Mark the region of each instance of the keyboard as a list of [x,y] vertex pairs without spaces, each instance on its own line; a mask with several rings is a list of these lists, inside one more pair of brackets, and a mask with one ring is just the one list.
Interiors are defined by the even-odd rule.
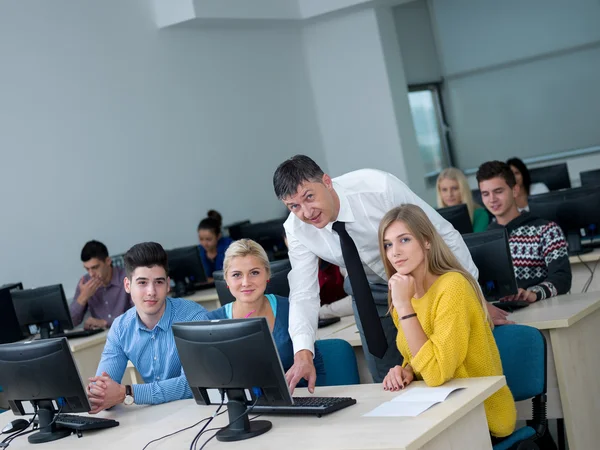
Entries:
[[347,407],[356,404],[356,399],[345,397],[293,397],[294,405],[284,406],[256,405],[252,410],[253,413],[268,414],[289,414],[314,415],[321,416]]
[[106,331],[103,329],[91,329],[89,330],[80,330],[68,331],[60,333],[52,334],[51,337],[55,338],[66,337],[67,339],[85,337],[94,335]]
[[530,303],[526,301],[507,301],[503,302],[497,302],[493,303],[493,305],[505,311],[511,312],[520,309],[530,306]]
[[318,324],[318,328],[322,328],[338,322],[341,320],[339,317],[330,317],[332,318],[320,319],[319,318]]
[[110,419],[106,419],[94,417],[65,414],[58,414],[56,420],[56,424],[63,428],[68,428],[77,431],[84,431],[107,428],[118,426],[120,422]]

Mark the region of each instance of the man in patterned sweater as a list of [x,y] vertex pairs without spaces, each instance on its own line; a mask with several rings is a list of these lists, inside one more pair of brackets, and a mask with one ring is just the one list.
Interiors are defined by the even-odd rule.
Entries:
[[567,244],[562,231],[556,223],[537,217],[527,212],[519,212],[516,202],[519,187],[510,168],[505,162],[491,161],[481,165],[476,175],[484,205],[496,218],[487,229],[506,227],[509,237],[509,242],[519,293],[503,300],[523,300],[532,302],[567,293],[570,289],[572,276],[568,257]]

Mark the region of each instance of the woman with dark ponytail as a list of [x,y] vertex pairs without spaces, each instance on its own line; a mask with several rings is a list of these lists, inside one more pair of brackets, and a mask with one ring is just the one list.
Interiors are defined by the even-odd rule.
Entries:
[[199,250],[200,255],[205,271],[206,275],[211,282],[212,280],[214,271],[223,269],[223,264],[225,252],[233,241],[228,237],[223,237],[221,231],[222,221],[222,217],[220,213],[214,210],[209,210],[206,218],[201,221],[198,226]]

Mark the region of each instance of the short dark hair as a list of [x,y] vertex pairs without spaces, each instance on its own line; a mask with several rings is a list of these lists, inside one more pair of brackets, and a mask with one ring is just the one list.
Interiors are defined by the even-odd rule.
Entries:
[[91,240],[86,243],[83,248],[81,252],[81,261],[85,263],[86,262],[94,258],[96,258],[104,262],[109,255],[107,247],[102,243],[95,240]]
[[524,162],[520,158],[514,157],[507,160],[507,164],[510,166],[514,166],[521,174],[524,188],[527,195],[529,195],[531,183],[531,178],[530,173]]
[[139,267],[152,267],[156,266],[163,267],[168,274],[168,259],[167,254],[160,244],[153,242],[144,242],[135,245],[126,252],[124,256],[124,260],[127,277],[131,279],[132,273]]
[[222,217],[220,213],[215,210],[209,210],[207,213],[207,217],[200,222],[198,226],[197,231],[204,230],[209,230],[213,232],[217,237],[221,233]]
[[316,162],[309,157],[304,155],[296,155],[285,161],[278,166],[273,176],[273,184],[276,196],[280,200],[296,194],[299,186],[305,182],[322,182],[324,172]]
[[485,181],[498,177],[503,177],[509,187],[512,188],[516,185],[516,180],[514,175],[509,165],[501,161],[490,161],[481,165],[477,171],[476,176],[478,184]]

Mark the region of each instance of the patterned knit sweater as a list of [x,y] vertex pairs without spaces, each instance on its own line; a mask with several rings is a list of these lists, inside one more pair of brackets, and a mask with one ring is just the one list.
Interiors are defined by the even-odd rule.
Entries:
[[[534,216],[527,212],[523,212],[506,225],[513,264],[518,287],[535,292],[539,300],[567,293],[570,289],[572,277],[566,241],[562,231],[557,224]],[[489,225],[488,229],[504,227],[495,222]]]

